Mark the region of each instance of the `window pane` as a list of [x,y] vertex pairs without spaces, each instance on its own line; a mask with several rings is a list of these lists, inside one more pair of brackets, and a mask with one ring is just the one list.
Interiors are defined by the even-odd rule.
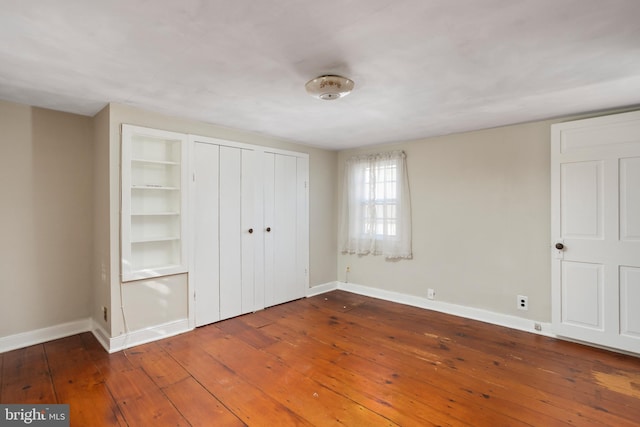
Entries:
[[397,236],[397,227],[396,223],[398,211],[397,202],[398,169],[394,160],[379,161],[375,166],[362,166],[359,170],[361,187],[360,192],[362,212],[365,219],[360,223],[361,233],[369,235],[374,234],[379,237],[386,236]]
[[396,236],[397,232],[396,222],[395,220],[393,221],[388,221],[387,224],[387,235],[390,236]]
[[395,165],[392,165],[388,167],[386,171],[386,180],[389,181],[395,181],[396,177],[396,169]]
[[397,187],[395,182],[389,182],[386,185],[385,199],[395,199],[396,197],[396,189]]
[[389,219],[395,219],[396,217],[396,205],[387,205],[386,208],[386,213],[385,217]]
[[377,235],[383,235],[384,233],[384,224],[383,220],[379,219],[381,220],[376,220],[376,226],[375,230]]

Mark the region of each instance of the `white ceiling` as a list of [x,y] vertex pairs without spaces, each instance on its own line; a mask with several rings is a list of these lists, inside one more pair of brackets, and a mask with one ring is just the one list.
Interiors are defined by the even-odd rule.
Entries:
[[[146,109],[333,149],[400,141],[578,113],[640,104],[640,0],[251,0],[0,0],[0,99],[88,115],[96,114],[107,102],[122,103]],[[304,82],[321,74],[342,74],[356,82],[354,93],[337,101],[320,101],[305,94]]]

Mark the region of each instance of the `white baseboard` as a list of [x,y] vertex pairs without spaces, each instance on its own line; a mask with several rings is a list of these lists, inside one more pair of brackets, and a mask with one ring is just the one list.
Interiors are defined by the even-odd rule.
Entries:
[[189,331],[188,318],[132,332],[112,339],[104,328],[97,322],[90,318],[84,319],[0,338],[0,353],[22,348],[90,331],[107,352],[111,353],[134,346],[165,338]]
[[[101,325],[89,318],[76,321],[0,338],[0,353],[17,349],[85,332],[90,330],[106,351],[110,353],[183,333],[193,329],[189,327],[188,318],[131,332],[117,337],[111,338]],[[311,297],[338,289],[362,295],[467,318],[510,328],[557,338],[551,331],[551,324],[470,307],[463,306],[365,286],[352,283],[338,282],[330,282],[309,288],[306,296]],[[536,323],[542,326],[541,332],[535,329]]]
[[102,325],[94,320],[91,332],[104,349],[109,353],[110,339],[109,334],[102,326]]
[[92,330],[92,322],[91,318],[86,318],[53,326],[8,336],[0,338],[0,353],[22,348],[81,333]]
[[336,281],[314,286],[309,288],[307,291],[306,297],[311,297],[325,293],[334,290],[338,289],[338,283],[340,283]]
[[[325,288],[327,293],[335,288],[362,295],[407,305],[436,311],[457,316],[471,319],[519,330],[557,338],[551,331],[551,324],[547,322],[542,322],[470,307],[463,306],[390,291],[365,286],[352,283],[336,282],[336,287],[332,288],[327,285],[311,288],[311,290],[318,288],[318,291]],[[541,325],[541,330],[534,329],[536,324]],[[317,295],[324,292],[317,292],[312,295]]]
[[118,351],[127,349],[131,347],[174,336],[191,330],[188,319],[181,319],[179,320],[143,329],[129,332],[114,338],[102,339],[97,334],[102,334],[106,335],[105,331],[100,328],[96,328],[93,332],[98,340],[109,353],[113,353]]

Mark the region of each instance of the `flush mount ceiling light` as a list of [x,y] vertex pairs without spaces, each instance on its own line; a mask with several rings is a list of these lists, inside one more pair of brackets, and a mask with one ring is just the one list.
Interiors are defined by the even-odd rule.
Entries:
[[306,89],[309,94],[314,97],[325,100],[332,100],[340,98],[349,94],[354,89],[354,82],[347,78],[335,75],[325,75],[313,79],[307,82],[305,86]]

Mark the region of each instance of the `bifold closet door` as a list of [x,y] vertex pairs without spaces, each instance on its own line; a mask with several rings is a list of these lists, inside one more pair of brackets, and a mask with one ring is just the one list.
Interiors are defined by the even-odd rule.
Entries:
[[306,208],[306,189],[307,159],[272,153],[264,153],[264,184],[265,268],[265,306],[271,306],[304,297],[307,285],[306,259],[308,254]]
[[194,270],[191,275],[195,285],[196,327],[253,311],[255,307],[255,243],[260,225],[255,222],[255,203],[256,193],[254,176],[256,156],[253,150],[203,143],[195,143],[194,161],[195,173]]
[[254,251],[255,241],[259,235],[254,213],[254,200],[255,194],[253,174],[255,159],[255,152],[239,148],[220,146],[220,198],[219,202],[220,216],[219,230],[220,240],[220,306],[221,320],[254,311]]
[[220,280],[219,219],[219,145],[196,143],[194,147],[194,169],[197,179],[194,184],[194,234],[193,269],[190,273],[190,278],[195,284],[195,318],[196,326],[202,326],[220,320]]

